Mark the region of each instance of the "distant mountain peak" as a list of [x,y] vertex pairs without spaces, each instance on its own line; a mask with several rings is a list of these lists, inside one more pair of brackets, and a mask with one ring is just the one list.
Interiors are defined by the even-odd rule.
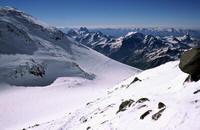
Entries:
[[129,32],[125,35],[125,37],[133,35],[137,33],[138,32],[131,32],[133,31]]
[[189,33],[188,33],[182,37],[182,41],[187,42],[192,42],[191,35],[190,37]]
[[145,39],[156,38],[152,35],[145,35]]
[[89,32],[89,30],[85,27],[80,27],[79,31]]
[[71,36],[77,36],[78,35],[76,31],[72,29],[70,29],[67,34]]
[[125,34],[125,38],[130,38],[130,37],[143,40],[145,36],[143,36],[145,35],[139,32],[129,32],[126,36]]
[[182,37],[186,38],[190,38],[192,37],[188,34],[190,33],[188,33]]
[[95,33],[101,36],[103,35],[103,33],[99,31],[95,32]]
[[179,42],[179,40],[174,36],[173,35],[172,40],[175,41]]

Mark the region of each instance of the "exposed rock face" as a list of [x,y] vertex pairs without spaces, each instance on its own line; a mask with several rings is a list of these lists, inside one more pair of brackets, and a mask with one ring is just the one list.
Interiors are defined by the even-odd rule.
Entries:
[[182,71],[191,75],[191,80],[194,81],[198,81],[200,78],[200,45],[199,47],[188,50],[190,51],[183,52],[185,53],[181,56],[180,61],[179,67]]

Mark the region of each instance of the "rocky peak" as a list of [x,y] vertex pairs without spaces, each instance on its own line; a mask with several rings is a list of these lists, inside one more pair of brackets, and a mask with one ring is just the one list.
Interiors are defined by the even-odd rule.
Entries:
[[99,31],[94,33],[97,35],[102,36],[103,36],[103,33]]
[[174,35],[172,38],[173,42],[174,41],[180,42]]
[[80,27],[79,32],[84,32],[88,33],[90,31],[85,27]]
[[185,42],[192,42],[191,36],[188,34],[187,34],[183,36],[182,41]]
[[75,30],[71,29],[70,29],[67,34],[67,35],[72,36],[77,36],[78,34]]
[[153,40],[154,40],[158,39],[152,35],[145,35],[144,41],[145,43]]

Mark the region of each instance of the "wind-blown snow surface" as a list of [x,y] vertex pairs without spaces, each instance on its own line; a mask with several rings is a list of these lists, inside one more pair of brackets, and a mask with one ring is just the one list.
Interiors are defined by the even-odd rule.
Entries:
[[62,118],[56,120],[41,124],[36,124],[35,126],[29,127],[30,129],[41,130],[47,129],[50,130],[87,130],[115,130],[113,129],[122,130],[127,130],[125,129],[134,130],[132,129],[141,130],[190,130],[188,129],[196,130],[200,130],[200,123],[199,125],[200,117],[200,96],[199,98],[200,90],[200,81],[196,82],[185,82],[188,75],[180,71],[178,67],[178,61],[167,63],[156,68],[144,71],[143,72],[124,81],[112,89],[108,90],[106,95],[96,99],[97,100],[90,101],[84,106],[72,113],[67,114]]
[[[102,94],[104,89],[110,87],[134,74],[139,72],[140,70],[127,66],[106,57],[105,56],[74,41],[63,33],[55,28],[45,24],[37,19],[19,10],[9,7],[0,7],[0,77],[0,127],[1,130],[8,129],[10,130],[17,129],[30,125],[36,122],[42,122],[59,117],[65,113],[69,112],[78,106],[85,103],[87,100]],[[12,84],[14,86],[7,85],[7,83]],[[30,86],[36,86],[34,87],[28,87]],[[38,87],[40,86],[46,86],[44,87]]]

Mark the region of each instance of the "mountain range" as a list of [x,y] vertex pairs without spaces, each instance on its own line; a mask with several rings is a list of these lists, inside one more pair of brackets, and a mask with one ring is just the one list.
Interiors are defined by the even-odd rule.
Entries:
[[[101,32],[106,35],[114,36],[115,38],[120,37],[125,35],[129,32],[138,32],[142,33],[146,35],[161,36],[161,37],[168,36],[174,36],[179,37],[184,35],[188,33],[193,37],[200,38],[200,29],[198,28],[192,29],[173,27],[133,27],[129,26],[131,27],[111,27],[105,28],[91,27],[88,29],[92,32]],[[59,27],[57,28],[66,33],[72,28],[68,27]],[[71,29],[77,30],[80,29],[77,27],[75,27]]]
[[182,36],[177,37],[172,35],[173,36],[163,36],[165,37],[150,35],[146,35],[142,33],[138,32],[130,32],[124,36],[123,36],[116,38],[113,37],[108,35],[104,35],[104,34],[98,31],[99,32],[90,32],[87,28],[83,27],[82,27],[78,30],[72,30],[72,29],[68,31],[67,35],[71,37],[77,41],[87,46],[92,48],[97,51],[111,58],[126,64],[129,65],[133,66],[140,69],[147,69],[155,67],[160,65],[169,61],[173,61],[179,59],[180,55],[185,51],[193,47],[200,45],[200,41],[199,39],[188,34],[186,34]]
[[184,28],[172,27],[129,27],[123,28],[123,27],[121,28],[92,28],[89,30],[94,31],[100,31],[105,34],[107,35],[111,35],[117,37],[119,37],[125,35],[129,32],[138,32],[142,33],[146,35],[151,35],[164,37],[165,36],[174,36],[179,37],[184,35],[188,33],[193,37],[200,38],[200,30],[199,28],[191,29]]

